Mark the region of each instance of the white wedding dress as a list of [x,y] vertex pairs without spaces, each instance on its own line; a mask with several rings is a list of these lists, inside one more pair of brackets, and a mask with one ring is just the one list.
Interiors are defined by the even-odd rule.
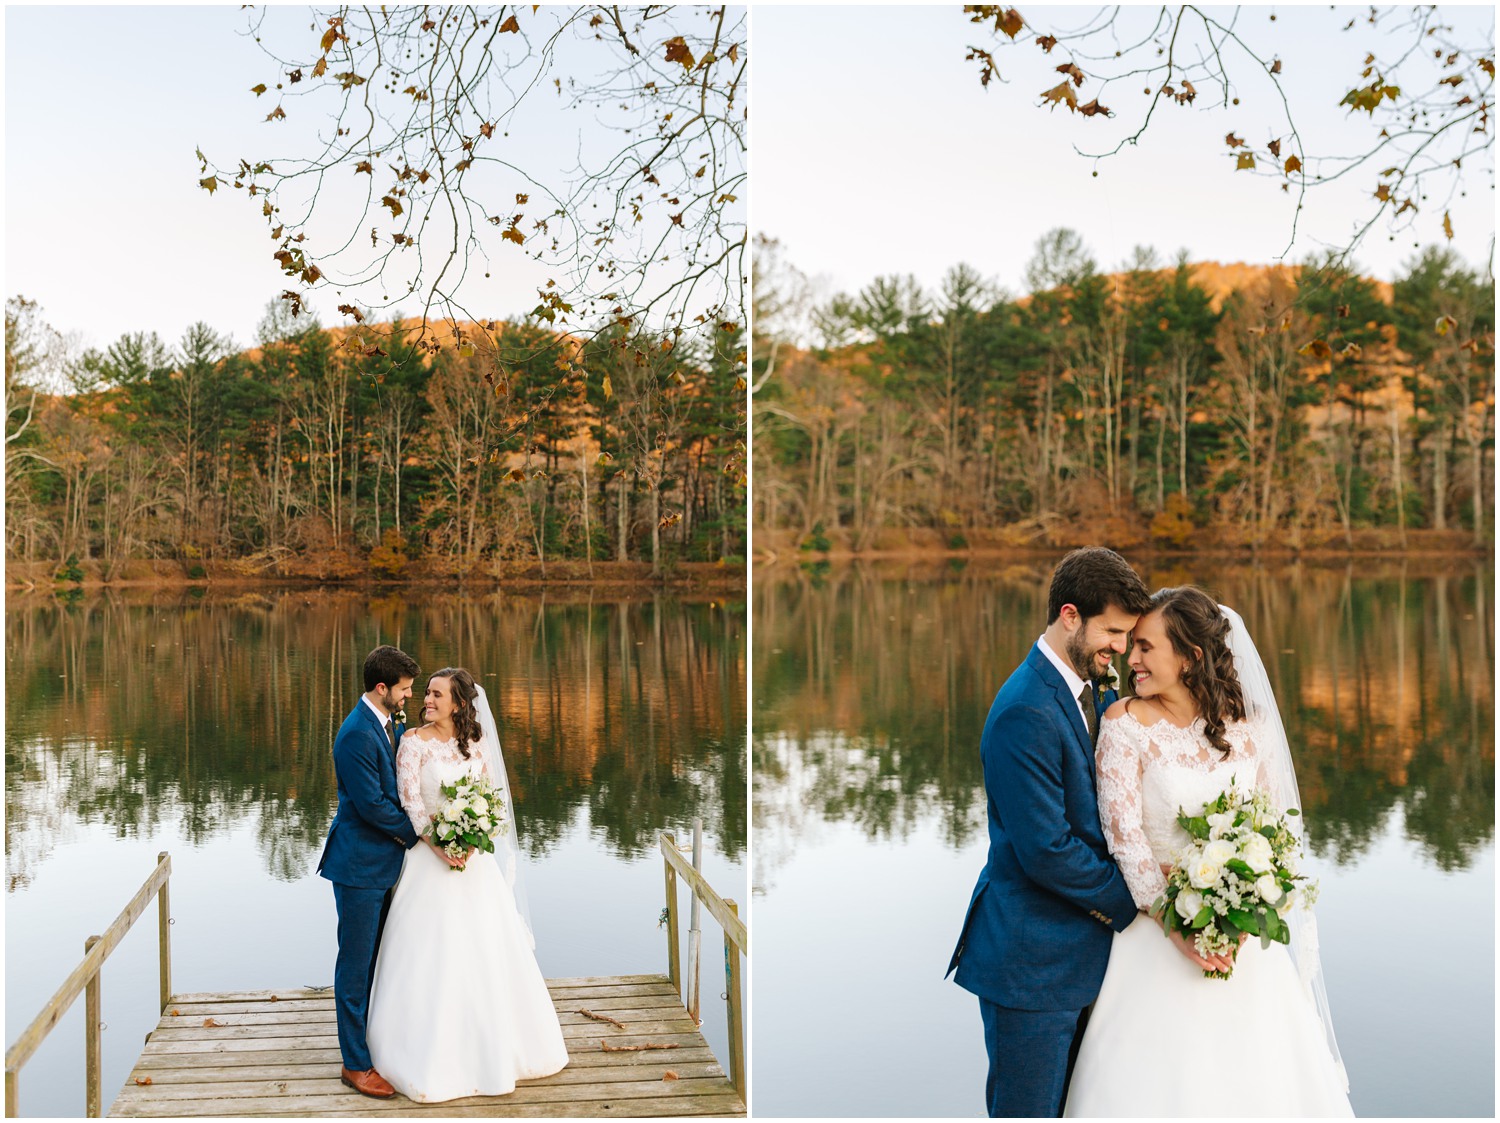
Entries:
[[[530,931],[518,908],[511,882],[494,855],[475,851],[462,871],[454,871],[423,841],[408,850],[388,914],[377,959],[366,1034],[374,1067],[396,1090],[415,1102],[432,1103],[468,1096],[510,1094],[517,1081],[551,1075],[567,1065],[568,1057],[557,1015],[534,954]],[[404,736],[397,756],[400,798],[418,834],[427,832],[433,810],[442,804],[440,788],[465,774],[484,774],[500,786],[483,740],[470,746],[471,758],[464,760],[455,743],[426,741],[410,731]]]
[[[1240,947],[1230,979],[1210,979],[1169,943],[1158,921],[1141,914],[1127,929],[1114,935],[1106,975],[1089,1019],[1070,1084],[1064,1115],[1085,1117],[1352,1116],[1343,1068],[1332,1052],[1313,999],[1285,945],[1274,943],[1264,950],[1253,936]],[[1193,813],[1232,785],[1245,793],[1266,781],[1256,750],[1256,725],[1232,721],[1225,732],[1232,749],[1228,758],[1208,743],[1201,718],[1185,730],[1162,720],[1148,728],[1128,713],[1103,721],[1098,740],[1098,795],[1105,836],[1138,906],[1148,909],[1166,888],[1161,868],[1189,838],[1175,822],[1179,807]]]

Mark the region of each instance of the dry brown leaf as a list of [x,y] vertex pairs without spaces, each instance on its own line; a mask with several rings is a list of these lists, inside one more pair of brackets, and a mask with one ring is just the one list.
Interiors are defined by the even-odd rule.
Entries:
[[1084,72],[1072,61],[1055,67],[1056,72],[1062,73],[1071,78],[1075,85],[1081,87],[1085,77]]
[[686,70],[690,71],[694,68],[696,61],[690,49],[682,36],[676,36],[665,42],[666,51],[665,58],[666,62],[680,62]]
[[1070,110],[1076,111],[1078,106],[1077,99],[1070,81],[1065,79],[1062,83],[1055,87],[1042,93],[1043,100],[1055,106],[1059,104],[1066,104]]

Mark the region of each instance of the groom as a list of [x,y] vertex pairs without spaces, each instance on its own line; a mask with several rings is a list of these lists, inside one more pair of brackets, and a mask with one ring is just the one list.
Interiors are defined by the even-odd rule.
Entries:
[[1105,973],[1113,931],[1123,931],[1136,916],[1136,905],[1103,840],[1095,791],[1094,744],[1100,715],[1116,694],[1099,680],[1109,669],[1113,654],[1125,652],[1129,632],[1149,606],[1149,593],[1139,576],[1116,552],[1090,546],[1068,554],[1055,569],[1049,589],[1047,629],[995,697],[985,724],[980,747],[987,798],[990,847],[948,969],[959,985],[978,996],[989,1058],[986,1092],[990,1117],[1058,1117],[1089,1004],[1096,998]]
[[393,887],[399,877],[405,852],[419,840],[398,798],[395,748],[404,730],[404,706],[420,668],[414,659],[394,646],[383,645],[370,652],[362,668],[365,692],[338,730],[333,747],[338,805],[317,871],[332,882],[339,924],[334,986],[343,1083],[368,1097],[390,1098],[395,1090],[373,1069],[366,1040],[366,1016],[375,960]]

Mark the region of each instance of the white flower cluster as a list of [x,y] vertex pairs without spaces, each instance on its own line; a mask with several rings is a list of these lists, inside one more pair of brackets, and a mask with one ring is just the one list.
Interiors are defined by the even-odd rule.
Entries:
[[[1294,905],[1311,903],[1315,888],[1297,873],[1298,836],[1284,816],[1274,811],[1268,793],[1257,788],[1248,798],[1232,787],[1205,806],[1200,817],[1179,812],[1178,822],[1191,840],[1177,852],[1162,901],[1158,902],[1164,929],[1190,935],[1201,954],[1223,954],[1237,951],[1240,935],[1257,935],[1264,943],[1289,941],[1289,930],[1282,918]],[[1219,978],[1228,975],[1204,972]]]
[[508,826],[503,797],[484,778],[470,777],[442,787],[444,802],[435,815],[433,825],[434,837],[452,857],[460,857],[471,847],[493,853],[495,840]]

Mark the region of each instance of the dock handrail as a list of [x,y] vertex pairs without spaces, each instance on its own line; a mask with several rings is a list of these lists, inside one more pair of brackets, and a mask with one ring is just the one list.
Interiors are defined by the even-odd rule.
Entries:
[[11,1118],[18,1116],[18,1084],[21,1067],[30,1059],[81,992],[86,996],[86,1114],[90,1117],[101,1116],[102,1055],[100,973],[104,962],[145,910],[154,895],[158,899],[160,996],[163,1013],[171,1000],[169,880],[172,866],[168,852],[160,852],[154,871],[102,936],[89,936],[85,942],[85,956],[79,965],[72,971],[40,1013],[7,1050],[5,1058],[5,1116]]
[[741,954],[748,955],[748,934],[744,922],[739,918],[737,902],[721,897],[681,854],[672,833],[662,832],[659,837],[659,846],[664,859],[669,975],[672,984],[681,994],[682,976],[680,959],[677,878],[682,877],[694,895],[720,924],[724,934],[725,993],[728,1026],[730,1080],[742,1099],[748,1103],[746,1080],[742,973],[739,958]]

